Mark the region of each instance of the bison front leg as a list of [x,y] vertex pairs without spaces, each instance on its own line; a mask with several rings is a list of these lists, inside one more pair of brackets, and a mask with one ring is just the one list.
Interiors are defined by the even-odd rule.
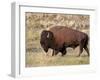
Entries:
[[53,49],[52,56],[54,56],[55,51]]
[[84,45],[80,44],[79,48],[80,52],[79,50],[79,55],[77,56],[80,56],[82,54],[83,50],[83,46]]
[[59,51],[55,50],[53,50],[52,56],[57,55]]
[[84,48],[86,51],[88,55],[89,56],[90,56],[89,51],[87,46],[84,47]]

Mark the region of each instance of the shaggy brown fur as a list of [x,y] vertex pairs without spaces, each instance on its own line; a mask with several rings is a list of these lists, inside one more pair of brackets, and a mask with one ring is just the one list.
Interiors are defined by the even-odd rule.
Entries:
[[83,51],[83,47],[85,49],[88,54],[89,57],[89,51],[87,46],[88,44],[88,35],[85,33],[75,30],[62,26],[56,26],[54,27],[53,27],[48,30],[46,30],[42,31],[41,36],[40,42],[42,47],[43,47],[44,51],[47,52],[48,52],[49,47],[50,48],[54,50],[53,51],[52,56],[58,54],[58,52],[61,52],[63,57],[65,55],[67,51],[66,50],[67,47],[70,47],[74,49],[75,48],[78,46],[80,47],[79,55],[77,56],[81,56],[80,55]]

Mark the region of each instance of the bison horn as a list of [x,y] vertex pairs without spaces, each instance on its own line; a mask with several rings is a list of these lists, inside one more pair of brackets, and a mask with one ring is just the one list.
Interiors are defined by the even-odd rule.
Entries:
[[50,34],[48,32],[47,37],[48,39],[50,35]]

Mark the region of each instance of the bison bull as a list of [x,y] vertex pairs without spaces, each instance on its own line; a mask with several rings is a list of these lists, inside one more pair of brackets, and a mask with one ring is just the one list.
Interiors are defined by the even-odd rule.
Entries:
[[79,47],[79,55],[77,56],[80,56],[83,51],[83,49],[85,49],[89,57],[89,51],[87,46],[88,44],[88,35],[85,33],[75,30],[62,26],[57,26],[53,27],[48,30],[43,30],[41,34],[40,43],[45,52],[49,52],[48,51],[49,48],[53,49],[52,57],[53,56],[58,54],[58,52],[61,52],[63,57],[67,52],[66,48],[69,47],[73,48],[73,49],[77,47],[78,45]]

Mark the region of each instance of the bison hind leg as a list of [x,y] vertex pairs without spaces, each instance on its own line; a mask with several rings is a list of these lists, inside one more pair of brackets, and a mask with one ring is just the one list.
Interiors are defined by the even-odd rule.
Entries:
[[88,55],[89,56],[90,56],[88,47],[86,45],[84,48]]
[[67,53],[66,48],[64,48],[61,50],[62,56],[63,56]]
[[79,51],[80,49],[78,57],[82,54],[83,50],[83,47],[82,42],[79,46]]
[[84,48],[88,55],[89,56],[90,56],[88,46],[87,48],[88,42],[88,40],[85,40]]
[[65,55],[67,51],[65,49],[62,53],[62,57],[63,56]]

